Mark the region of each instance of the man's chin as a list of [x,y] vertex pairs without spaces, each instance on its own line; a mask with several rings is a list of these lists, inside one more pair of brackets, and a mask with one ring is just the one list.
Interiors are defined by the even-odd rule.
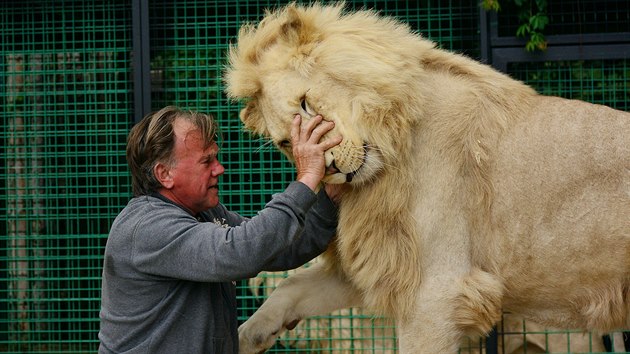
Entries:
[[207,202],[208,208],[213,208],[217,206],[220,202],[220,201],[218,197],[218,191],[216,191],[210,195]]

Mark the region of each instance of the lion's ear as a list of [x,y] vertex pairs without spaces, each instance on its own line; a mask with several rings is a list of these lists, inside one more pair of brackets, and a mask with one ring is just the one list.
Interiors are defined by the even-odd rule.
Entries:
[[230,45],[228,56],[229,58],[229,65],[224,70],[223,77],[223,81],[225,85],[225,91],[228,97],[232,99],[241,99],[255,96],[258,92],[260,90],[261,84],[258,80],[258,74],[256,66],[246,59],[241,54],[235,46]]
[[264,118],[257,105],[256,101],[251,101],[247,103],[246,107],[241,110],[240,114],[240,118],[244,125],[246,129],[251,131],[256,134],[264,136],[268,136],[268,131],[265,123]]
[[280,35],[283,40],[293,45],[298,46],[310,43],[314,41],[316,32],[311,22],[311,20],[303,8],[298,8],[294,3],[286,7],[286,21],[280,26]]

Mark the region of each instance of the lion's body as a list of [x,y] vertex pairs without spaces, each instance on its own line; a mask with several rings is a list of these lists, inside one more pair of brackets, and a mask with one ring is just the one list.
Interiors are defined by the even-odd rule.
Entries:
[[504,307],[534,317],[539,321],[564,327],[609,330],[617,328],[628,328],[630,312],[630,119],[629,114],[581,102],[539,97],[538,102],[546,110],[516,123],[499,143],[496,161],[490,175],[495,194],[488,223],[494,230],[490,235],[493,239],[487,251],[482,251],[483,244],[474,245],[482,257],[476,259],[479,267],[492,260],[505,286]]
[[[406,26],[365,11],[342,16],[340,7],[314,6],[305,9],[293,6],[268,16],[257,28],[244,29],[230,57],[231,64],[226,77],[230,96],[252,99],[240,115],[247,127],[278,142],[287,138],[293,114],[320,114],[336,123],[335,132],[344,136],[344,142],[328,154],[340,171],[324,180],[330,183],[353,181],[340,206],[338,237],[327,253],[327,266],[312,267],[307,274],[290,281],[255,316],[271,316],[289,301],[297,309],[276,313],[282,322],[336,307],[359,304],[397,318],[402,352],[442,352],[455,350],[462,334],[469,331],[488,331],[499,318],[502,307],[544,324],[606,331],[630,326],[630,114],[594,104],[538,95],[531,88],[473,60],[435,48],[433,44],[410,32]],[[326,303],[299,306],[306,301],[293,298],[305,287],[327,285],[327,298],[308,298]],[[244,328],[267,333],[250,322]],[[338,301],[330,301],[329,296],[338,292]]]

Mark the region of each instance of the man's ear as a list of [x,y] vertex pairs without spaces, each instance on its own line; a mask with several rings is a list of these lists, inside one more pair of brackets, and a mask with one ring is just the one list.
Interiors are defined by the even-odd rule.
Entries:
[[174,182],[170,172],[170,168],[164,164],[159,162],[153,167],[153,172],[156,178],[164,188],[168,189],[172,188]]

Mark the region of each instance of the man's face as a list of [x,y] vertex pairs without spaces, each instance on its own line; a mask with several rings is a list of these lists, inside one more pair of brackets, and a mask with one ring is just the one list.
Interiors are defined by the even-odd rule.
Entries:
[[218,177],[226,171],[217,158],[219,148],[215,141],[208,148],[204,149],[205,143],[200,132],[189,122],[181,119],[176,119],[173,124],[175,134],[174,159],[174,164],[169,171],[172,181],[172,188],[166,188],[160,191],[165,196],[190,210],[194,214],[218,205],[219,201],[218,192]]

